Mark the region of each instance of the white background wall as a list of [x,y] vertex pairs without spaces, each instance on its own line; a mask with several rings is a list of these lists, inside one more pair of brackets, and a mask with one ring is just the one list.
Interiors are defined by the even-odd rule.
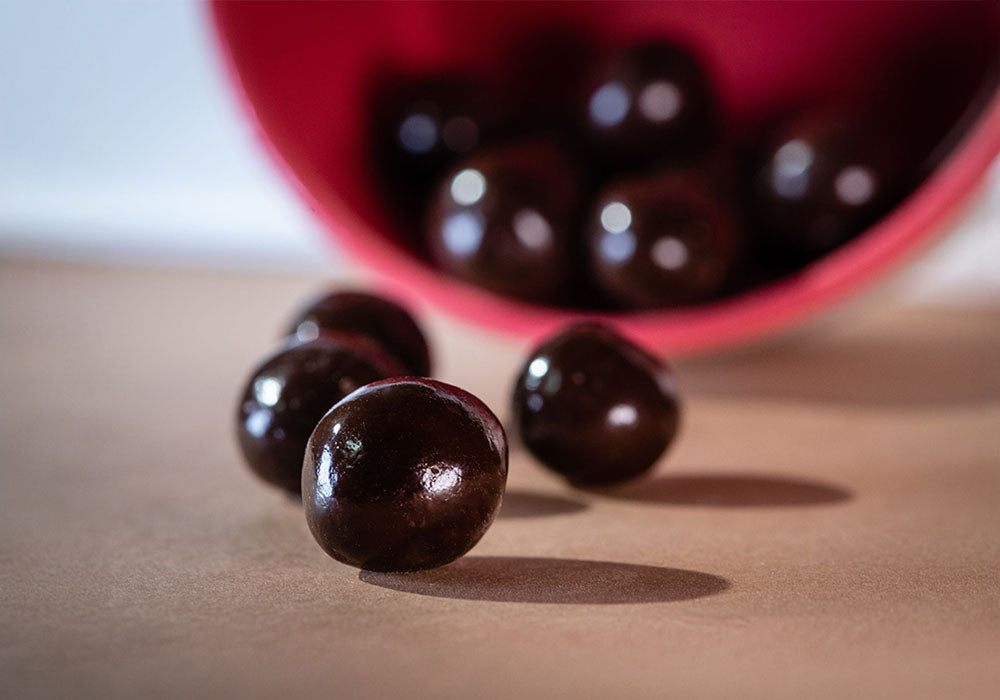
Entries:
[[[0,0],[0,253],[161,264],[338,270],[343,263],[308,212],[270,165],[233,98],[217,56],[205,8],[190,0],[170,2],[75,2]],[[950,237],[916,264],[902,278],[897,292],[915,303],[1000,303],[1000,169],[998,165]]]

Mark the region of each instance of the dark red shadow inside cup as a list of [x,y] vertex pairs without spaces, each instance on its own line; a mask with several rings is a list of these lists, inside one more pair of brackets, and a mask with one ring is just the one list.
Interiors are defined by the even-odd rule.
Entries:
[[750,128],[780,106],[825,93],[850,95],[871,82],[871,74],[906,47],[943,40],[965,48],[976,62],[996,61],[1000,34],[1000,3],[984,2],[825,3],[602,3],[425,3],[215,2],[211,7],[223,52],[266,146],[342,248],[379,275],[376,283],[395,295],[430,303],[469,321],[534,340],[573,318],[588,314],[609,320],[630,335],[675,355],[717,348],[764,335],[807,318],[881,276],[945,228],[949,216],[970,195],[1000,149],[1000,93],[980,91],[977,105],[949,105],[955,114],[965,113],[962,131],[929,176],[897,208],[854,240],[793,275],[724,300],[681,310],[589,314],[527,304],[491,294],[442,274],[404,244],[383,207],[371,175],[366,103],[378,71],[387,65],[427,74],[458,68],[490,78],[504,73],[525,36],[553,27],[577,31],[610,48],[662,35],[681,40],[697,51],[709,70],[727,117],[737,130]]

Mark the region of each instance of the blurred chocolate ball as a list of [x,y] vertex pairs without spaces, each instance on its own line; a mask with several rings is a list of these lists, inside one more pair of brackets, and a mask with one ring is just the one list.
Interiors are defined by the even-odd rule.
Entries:
[[590,268],[594,281],[608,297],[625,307],[652,308],[685,305],[710,299],[723,289],[735,265],[740,247],[740,229],[724,195],[708,182],[708,178],[688,170],[672,170],[621,181],[604,190],[595,201],[586,231]]
[[699,62],[688,49],[673,43],[657,42],[644,44],[615,55],[596,68],[586,84],[582,109],[585,135],[589,145],[600,159],[615,166],[633,168],[646,164],[688,156],[707,147],[717,128],[717,116],[708,78]]
[[414,376],[430,376],[431,362],[427,343],[423,333],[413,318],[404,308],[385,298],[362,292],[341,291],[326,294],[314,300],[299,312],[289,328],[289,334],[303,341],[312,340],[324,332],[342,332],[360,334],[376,342],[400,364],[407,374]]
[[580,191],[574,167],[556,147],[540,142],[533,141],[484,148],[457,164],[441,181],[432,199],[426,221],[426,243],[432,259],[445,272],[495,292],[533,302],[560,303],[566,296],[573,277],[574,238]]
[[760,235],[775,256],[805,263],[828,252],[852,238],[887,212],[895,195],[901,155],[897,140],[883,130],[880,137],[875,123],[860,116],[830,113],[802,117],[786,125],[765,146],[752,184],[754,213]]
[[381,83],[372,103],[372,145],[377,175],[396,217],[405,223],[421,212],[425,201],[434,184],[455,160],[470,153],[482,144],[485,138],[501,121],[498,102],[478,80],[453,74],[413,79],[388,79]]

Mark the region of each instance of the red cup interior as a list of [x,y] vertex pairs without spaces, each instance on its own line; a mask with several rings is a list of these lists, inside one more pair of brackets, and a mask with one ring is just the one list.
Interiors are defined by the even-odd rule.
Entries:
[[[690,45],[706,64],[728,119],[737,130],[751,128],[781,106],[808,99],[861,94],[871,83],[872,73],[905,48],[944,38],[988,62],[999,56],[1000,6],[996,2],[810,3],[481,3],[415,2],[411,3],[217,2],[211,7],[224,54],[265,143],[343,248],[376,272],[388,291],[412,300],[425,300],[471,321],[534,339],[582,313],[531,305],[496,296],[441,274],[400,242],[380,203],[368,160],[366,108],[373,80],[386,68],[429,74],[457,67],[495,81],[507,73],[526,37],[552,29],[578,31],[603,47],[612,48],[657,36],[669,36]],[[613,322],[629,334],[674,355],[720,347],[766,334],[808,317],[880,275],[940,230],[945,217],[967,196],[1000,149],[1000,96],[992,94],[964,135],[931,176],[894,211],[856,239],[794,275],[728,299],[688,309],[590,314]]]

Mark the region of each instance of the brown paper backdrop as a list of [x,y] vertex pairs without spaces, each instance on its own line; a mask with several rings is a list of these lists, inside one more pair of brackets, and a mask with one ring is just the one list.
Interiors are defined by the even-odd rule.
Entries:
[[[651,480],[613,494],[575,492],[547,474],[515,446],[503,514],[472,554],[445,569],[408,576],[361,573],[326,558],[311,540],[298,507],[254,481],[237,459],[232,438],[234,401],[246,371],[271,343],[295,304],[317,289],[320,280],[59,266],[9,261],[0,264],[0,691],[3,697],[466,697],[591,698],[626,697],[997,697],[1000,669],[1000,313],[859,309],[792,339],[678,366],[686,401],[684,434]],[[477,393],[503,416],[509,382],[525,349],[515,343],[436,318],[429,323],[443,378]]]

